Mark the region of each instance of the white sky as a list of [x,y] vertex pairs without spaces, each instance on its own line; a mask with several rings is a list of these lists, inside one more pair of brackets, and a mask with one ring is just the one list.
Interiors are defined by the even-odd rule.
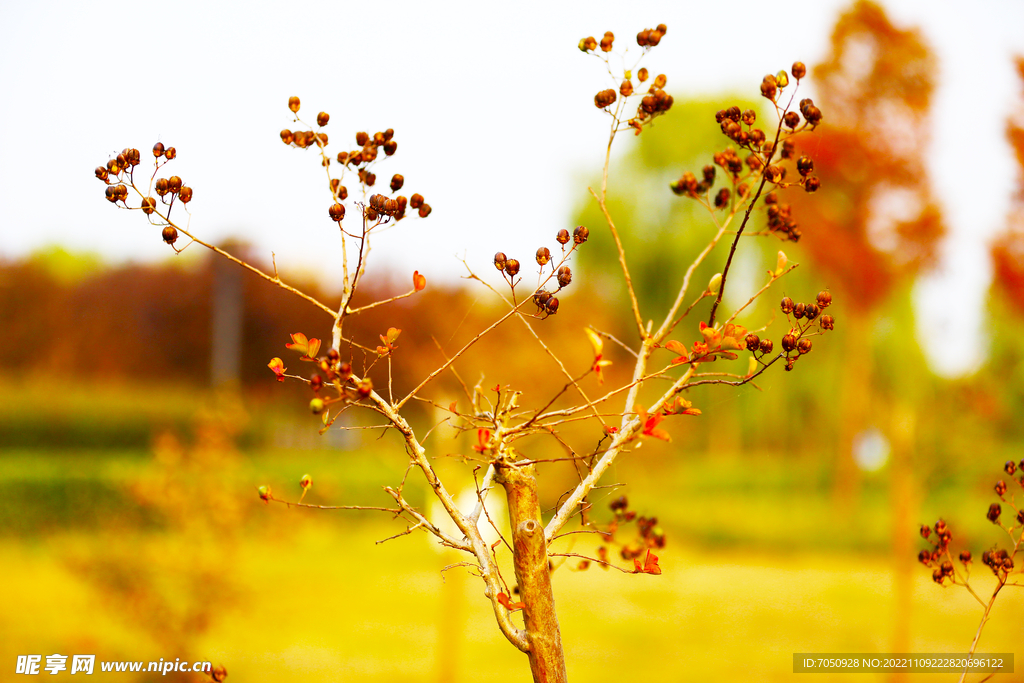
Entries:
[[[334,152],[354,146],[353,131],[395,128],[400,153],[378,170],[379,184],[398,171],[406,176],[406,192],[421,192],[435,209],[429,220],[405,222],[376,242],[377,257],[388,255],[389,270],[404,283],[416,267],[434,281],[460,275],[456,252],[482,263],[498,249],[526,255],[569,218],[582,189],[582,179],[600,167],[606,120],[592,105],[593,93],[606,86],[606,76],[575,48],[579,38],[612,30],[629,45],[638,30],[666,22],[669,33],[645,64],[668,75],[670,93],[756,92],[762,76],[802,59],[811,67],[824,57],[832,25],[848,2],[652,2],[380,3],[310,0],[300,4],[177,1],[172,3],[24,2],[0,0],[0,257],[18,257],[49,243],[98,252],[111,261],[166,259],[168,249],[137,213],[114,210],[91,170],[127,145],[147,152],[158,139],[179,150],[173,170],[195,189],[192,229],[212,241],[241,233],[267,255],[273,250],[283,272],[300,269],[336,279],[337,243],[327,212],[323,170],[305,153],[284,147],[276,133],[290,124],[287,97],[299,94],[307,120],[326,109]],[[888,0],[883,4],[896,24],[920,26],[941,60],[930,171],[952,232],[941,272],[918,288],[918,306],[935,368],[950,375],[975,368],[983,353],[982,298],[991,276],[985,243],[1005,224],[1014,178],[1013,160],[1004,136],[1005,121],[1018,93],[1010,55],[1024,52],[1024,1],[985,2]]]

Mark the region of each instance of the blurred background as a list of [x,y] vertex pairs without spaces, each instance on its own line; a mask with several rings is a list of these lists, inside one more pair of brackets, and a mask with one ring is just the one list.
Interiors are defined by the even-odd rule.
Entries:
[[[427,275],[426,291],[352,320],[351,335],[370,344],[391,325],[403,329],[394,365],[395,393],[407,391],[501,312],[492,294],[464,278],[466,265],[497,286],[490,258],[499,249],[525,262],[562,227],[591,226],[558,314],[537,327],[568,361],[589,362],[587,323],[630,339],[631,329],[613,246],[586,188],[599,183],[609,119],[592,105],[594,92],[613,86],[602,64],[576,50],[579,38],[615,30],[620,51],[640,29],[666,22],[669,32],[643,65],[667,76],[674,109],[641,136],[617,139],[610,177],[610,207],[622,232],[645,318],[672,301],[685,266],[713,234],[708,212],[667,189],[685,170],[696,173],[726,144],[713,113],[734,104],[755,109],[767,129],[775,114],[757,94],[760,78],[802,59],[810,75],[800,87],[825,113],[822,129],[798,144],[814,160],[822,190],[784,194],[804,235],[797,244],[769,237],[744,240],[725,303],[735,309],[759,289],[780,248],[799,266],[737,321],[777,341],[786,331],[776,312],[781,295],[808,302],[828,288],[837,325],[791,373],[769,372],[756,388],[699,387],[689,397],[704,415],[666,421],[672,444],[651,443],[619,460],[593,510],[600,521],[617,495],[665,529],[661,576],[634,576],[562,563],[554,576],[570,678],[601,681],[643,674],[688,681],[723,672],[753,680],[788,680],[794,652],[966,652],[982,610],[962,588],[939,588],[917,560],[919,524],[947,520],[956,550],[1006,547],[1006,534],[984,518],[1005,461],[1024,458],[1024,55],[1024,5],[997,1],[970,12],[957,3],[827,1],[778,5],[738,2],[723,6],[522,3],[508,9],[392,3],[385,9],[313,2],[289,11],[269,3],[103,6],[79,3],[0,6],[0,71],[8,105],[0,114],[0,322],[0,655],[8,667],[18,654],[96,654],[99,660],[211,659],[239,680],[500,681],[526,679],[526,660],[500,637],[477,579],[443,567],[458,560],[417,534],[376,544],[405,528],[381,514],[298,510],[260,504],[256,485],[297,500],[301,475],[314,478],[307,503],[388,505],[381,487],[401,481],[407,461],[393,432],[335,429],[320,437],[302,385],[276,382],[265,364],[276,355],[298,373],[302,363],[283,346],[292,332],[330,339],[330,319],[312,307],[193,246],[175,256],[139,215],[110,207],[91,170],[128,145],[147,152],[157,139],[178,149],[175,170],[194,190],[191,229],[262,267],[272,269],[334,307],[339,299],[338,248],[319,161],[279,143],[278,130],[293,126],[286,99],[298,94],[306,119],[326,109],[332,141],[393,126],[400,150],[377,174],[398,173],[434,207],[429,219],[404,221],[375,241],[361,304],[408,290],[414,268]],[[456,368],[469,385],[512,384],[538,406],[561,386],[560,373],[514,324],[474,348]],[[1021,656],[1022,591],[1008,588],[999,598],[978,650]],[[473,442],[442,425],[427,440],[451,489],[472,492],[472,467],[460,461]],[[575,471],[563,462],[542,470],[547,505],[573,484]],[[607,386],[626,379],[630,356],[608,343]],[[461,399],[459,382],[445,376],[427,392],[438,405]],[[409,408],[421,434],[445,417],[425,402]],[[721,246],[695,276],[698,288],[723,267]],[[985,596],[995,581],[978,562],[971,585]],[[558,446],[536,440],[532,457],[559,457]],[[412,479],[406,493],[429,511],[428,494]],[[684,323],[676,336],[688,345],[698,334]],[[582,541],[563,550],[592,552]]]

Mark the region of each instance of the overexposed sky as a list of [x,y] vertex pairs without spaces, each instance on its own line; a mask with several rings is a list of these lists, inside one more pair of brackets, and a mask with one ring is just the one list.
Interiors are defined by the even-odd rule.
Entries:
[[[114,210],[92,170],[126,146],[147,152],[158,139],[177,148],[179,158],[169,167],[195,189],[191,228],[211,241],[241,234],[268,257],[272,250],[283,273],[300,269],[337,282],[338,234],[327,216],[325,176],[310,152],[288,149],[278,139],[278,130],[291,126],[287,97],[300,95],[307,120],[326,109],[334,152],[354,147],[353,132],[395,129],[400,152],[377,170],[382,184],[396,171],[406,176],[406,192],[421,192],[435,210],[428,220],[404,222],[375,242],[377,265],[403,283],[416,268],[432,279],[453,279],[462,273],[455,253],[485,265],[496,250],[529,255],[571,216],[586,177],[600,168],[607,119],[593,107],[593,94],[608,83],[597,62],[575,49],[579,38],[613,29],[625,45],[643,28],[666,22],[669,33],[645,62],[652,71],[669,74],[669,91],[678,96],[756,90],[763,76],[803,59],[810,68],[824,56],[832,26],[848,2],[658,2],[376,3],[310,0],[299,5],[259,2],[98,3],[82,1],[18,3],[6,0],[0,8],[0,258],[19,257],[49,243],[98,252],[111,261],[163,259],[170,251],[138,213]],[[918,288],[918,305],[933,365],[949,375],[971,369],[983,354],[982,300],[990,275],[985,244],[1005,223],[1014,176],[1012,156],[1004,137],[1005,121],[1018,93],[1010,55],[1024,52],[1024,1],[985,2],[890,0],[882,3],[898,25],[920,27],[941,60],[930,171],[951,230],[942,270]]]

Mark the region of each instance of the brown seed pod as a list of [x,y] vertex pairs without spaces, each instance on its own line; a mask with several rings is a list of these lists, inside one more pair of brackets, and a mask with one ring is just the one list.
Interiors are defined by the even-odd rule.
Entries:
[[397,150],[397,142],[393,140],[389,140],[383,144],[382,148],[387,156],[392,156]]
[[994,503],[990,505],[986,517],[989,521],[996,524],[1001,514],[1001,507],[998,503]]
[[609,52],[613,49],[614,35],[611,31],[607,31],[604,35],[600,43],[601,50],[605,52]]
[[154,146],[152,151],[155,158],[161,158],[164,154],[165,148],[162,142],[157,142]]
[[424,200],[423,196],[415,192],[409,199],[409,207],[416,209],[420,208],[423,204]]
[[648,80],[649,74],[648,70],[645,68],[641,68],[637,74],[638,81],[642,83]]
[[178,193],[178,197],[181,202],[185,203],[189,203],[192,199],[193,195],[193,191],[191,187],[182,186]]
[[832,296],[829,291],[823,290],[817,294],[816,301],[818,305],[823,309],[828,307],[832,302]]
[[805,310],[805,314],[808,320],[813,320],[817,318],[820,312],[819,305],[811,303],[813,304],[807,304]]
[[559,301],[557,297],[552,296],[547,300],[545,304],[545,308],[546,312],[550,315],[557,313],[559,306]]
[[806,156],[801,156],[797,161],[797,170],[801,176],[806,176],[812,172],[814,168],[814,164],[812,159]]
[[597,45],[597,40],[591,36],[581,39],[578,44],[578,47],[581,51],[586,52],[592,51],[596,49]]
[[169,190],[169,183],[167,179],[163,178],[160,178],[155,181],[154,188],[158,195],[163,196],[167,194]]
[[790,111],[785,114],[783,118],[784,124],[790,129],[796,129],[800,124],[800,115],[793,111]]
[[761,340],[759,345],[759,349],[762,354],[770,354],[773,349],[773,344],[772,340],[768,339]]
[[123,167],[116,159],[112,159],[107,162],[106,167],[109,173],[115,175],[119,174]]
[[509,276],[513,277],[519,273],[520,269],[520,263],[515,259],[507,259],[504,270]]
[[721,188],[715,197],[714,202],[716,208],[723,208],[728,206],[730,201],[731,195],[729,188]]
[[131,148],[126,151],[125,155],[129,165],[134,166],[138,165],[140,163],[141,159],[139,150],[135,148]]
[[283,129],[280,133],[281,140],[287,145],[293,144],[295,138],[291,130],[287,129]]
[[660,74],[656,76],[652,84],[652,88],[657,89],[663,89],[667,83],[667,76],[664,74]]
[[156,203],[155,198],[151,197],[146,197],[142,199],[140,207],[146,215],[150,215],[155,212],[155,207]]
[[1001,497],[1006,494],[1007,488],[1006,483],[1000,479],[994,486],[994,490],[997,495]]
[[293,96],[289,98],[288,105],[289,109],[294,113],[298,112],[300,108],[300,100],[297,96]]
[[632,82],[628,79],[624,79],[621,83],[619,89],[619,94],[623,97],[628,97],[633,94],[633,86]]
[[809,339],[803,338],[798,341],[797,345],[797,349],[800,354],[805,354],[810,352],[812,348],[812,341]]
[[793,300],[789,297],[784,297],[781,302],[781,312],[788,314],[794,311],[794,304]]
[[806,192],[811,193],[816,192],[820,187],[820,181],[818,177],[810,177],[806,179],[804,184],[804,188]]
[[171,176],[167,181],[167,188],[169,192],[174,193],[178,193],[182,186],[182,179],[178,176]]
[[178,238],[178,233],[176,229],[172,226],[166,226],[162,231],[162,238],[164,242],[170,245],[174,244]]
[[328,113],[324,112],[320,112],[317,116],[317,122],[318,126],[322,127],[327,125],[329,121],[330,117]]
[[390,183],[391,191],[396,192],[402,188],[404,184],[404,177],[399,174],[395,174],[392,178]]
[[546,303],[551,296],[551,293],[546,290],[541,289],[534,293],[532,298],[534,302],[539,308],[543,309]]
[[365,132],[357,132],[355,139],[358,146],[362,147],[366,145],[369,140],[369,135]]
[[371,222],[378,220],[379,214],[377,210],[371,207],[366,207],[364,213],[366,219]]
[[505,253],[499,251],[494,254],[493,263],[498,271],[502,271],[506,268],[507,258]]
[[746,336],[744,340],[746,349],[752,351],[756,351],[759,347],[761,341],[757,334],[751,333]]
[[572,277],[571,269],[567,266],[561,266],[557,272],[557,280],[560,288],[566,287],[571,283]]
[[403,213],[407,206],[408,201],[406,197],[402,196],[398,196],[396,199],[398,206],[398,212]]
[[801,61],[797,61],[792,64],[790,72],[795,79],[799,80],[803,78],[806,74],[806,67]]
[[176,156],[176,149],[173,147],[168,147],[165,151],[165,158],[172,161]]
[[823,315],[820,320],[820,325],[822,329],[829,330],[834,330],[834,317],[830,315]]
[[776,99],[777,93],[777,83],[774,75],[768,74],[763,79],[760,89],[762,96],[773,101]]
[[793,314],[796,319],[801,319],[804,317],[806,310],[806,304],[802,303],[796,303],[793,309]]
[[556,236],[556,241],[563,245],[567,244],[571,238],[567,229],[560,229]]
[[383,135],[385,141],[390,141],[394,136],[394,128],[389,128],[384,131]]
[[332,220],[339,222],[344,218],[346,210],[345,206],[339,203],[334,203],[329,209],[329,215]]
[[550,261],[551,257],[550,250],[546,247],[542,247],[537,250],[535,258],[538,265],[543,267],[545,265]]
[[959,560],[964,564],[971,563],[972,559],[971,552],[966,550],[961,552],[959,556]]
[[101,180],[106,181],[109,175],[108,170],[102,166],[98,166],[95,170],[95,176]]
[[781,343],[783,350],[787,352],[787,353],[792,351],[796,348],[797,344],[797,338],[791,334],[787,334],[782,338]]
[[598,108],[606,108],[615,102],[617,95],[615,89],[607,89],[599,92],[595,95],[594,100],[595,106]]
[[420,218],[426,218],[430,214],[432,210],[429,204],[424,203],[420,206],[418,210],[418,214]]
[[589,229],[584,226],[578,226],[573,233],[573,238],[574,244],[578,245],[584,243],[588,240],[589,236]]
[[124,202],[127,198],[128,194],[128,190],[126,185],[122,184],[119,184],[114,187],[118,200]]
[[373,136],[373,140],[374,144],[379,146],[384,144],[386,140],[383,132],[377,131]]
[[127,159],[124,153],[122,153],[117,155],[115,159],[119,167],[123,169],[127,167],[128,163]]

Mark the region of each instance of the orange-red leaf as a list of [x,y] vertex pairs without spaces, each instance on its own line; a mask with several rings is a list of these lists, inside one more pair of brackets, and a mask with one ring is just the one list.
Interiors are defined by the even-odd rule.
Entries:
[[426,286],[426,279],[418,270],[414,272],[413,277],[414,291],[419,291],[423,290]]
[[321,340],[315,338],[311,338],[308,342],[308,349],[305,355],[311,359],[315,358],[321,346]]
[[486,429],[478,429],[478,444],[473,446],[473,449],[478,452],[483,453],[490,449],[488,445],[492,434],[490,430]]
[[684,356],[688,355],[688,352],[685,346],[680,342],[676,340],[670,340],[664,344],[664,348],[665,348],[677,354]]
[[305,335],[301,333],[292,333],[291,335],[292,343],[286,344],[286,348],[297,351],[304,355],[307,354],[309,347],[309,342]]
[[511,603],[508,595],[503,592],[498,594],[497,599],[500,604],[510,611],[516,611],[524,608],[525,604],[522,602]]
[[277,377],[278,381],[284,381],[284,373],[286,369],[282,360],[275,357],[268,363],[268,367],[274,372]]
[[660,575],[662,571],[658,563],[658,557],[648,550],[643,569],[644,573],[656,575]]

